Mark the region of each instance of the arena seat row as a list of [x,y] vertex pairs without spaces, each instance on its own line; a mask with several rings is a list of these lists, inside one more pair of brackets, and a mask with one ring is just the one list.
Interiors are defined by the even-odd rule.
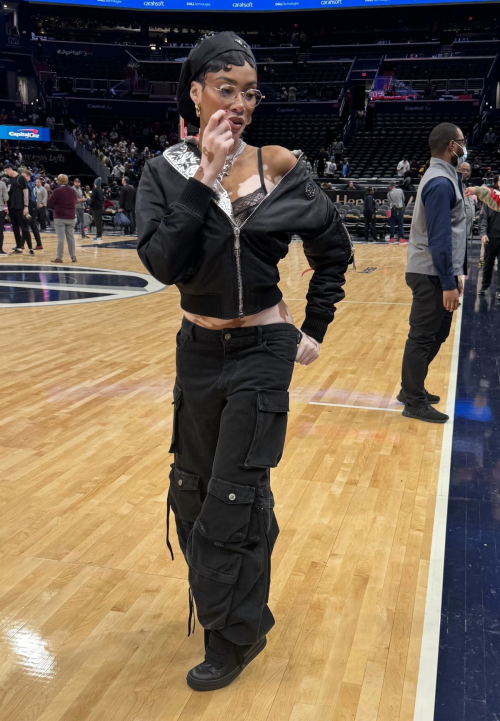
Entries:
[[307,154],[311,161],[316,157],[321,147],[326,146],[335,137],[339,124],[339,117],[320,115],[309,115],[280,118],[261,116],[256,114],[252,123],[246,131],[245,139],[250,143],[258,146],[267,145],[282,145],[291,150],[300,149]]

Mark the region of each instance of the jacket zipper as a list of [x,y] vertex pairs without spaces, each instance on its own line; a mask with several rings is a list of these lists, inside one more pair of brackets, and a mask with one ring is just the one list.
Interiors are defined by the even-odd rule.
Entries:
[[[279,185],[296,166],[296,163],[278,182],[269,192],[246,220],[239,227],[231,217],[227,216],[232,226],[234,238],[234,245],[233,245],[236,264],[237,283],[238,293],[238,318],[244,318],[243,287],[241,257],[241,250],[240,235],[242,229]],[[300,156],[297,161],[298,162],[302,156]]]
[[236,262],[237,281],[238,293],[238,318],[244,318],[243,293],[243,285],[241,267],[241,255],[240,232],[240,228],[236,226],[234,228],[234,251]]

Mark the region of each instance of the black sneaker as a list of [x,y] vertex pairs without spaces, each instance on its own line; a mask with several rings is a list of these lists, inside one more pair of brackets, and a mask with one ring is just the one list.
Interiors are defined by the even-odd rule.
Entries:
[[436,410],[430,405],[428,404],[412,408],[407,406],[406,405],[402,413],[404,417],[412,418],[430,423],[442,424],[449,420],[449,416]]
[[199,691],[210,691],[222,688],[228,685],[239,676],[246,666],[265,648],[267,641],[265,636],[255,644],[251,645],[240,646],[232,643],[226,639],[217,631],[211,631],[207,641],[207,633],[206,637],[205,660],[188,672],[186,680],[188,685],[193,689]]
[[[426,395],[428,403],[433,404],[438,404],[440,401],[440,397],[436,395],[432,394],[425,390]],[[399,394],[398,393],[397,400],[401,403],[406,404],[406,396],[402,388]]]
[[29,249],[29,255],[30,255],[34,256],[35,254],[34,250],[33,249]]
[[18,248],[14,248],[9,254],[10,255],[17,254],[17,255],[21,254],[22,256],[23,252],[22,250]]
[[7,255],[7,253],[5,251],[1,250],[0,251],[0,255]]
[[482,296],[486,295],[488,289],[486,288],[482,288],[478,291],[478,295]]

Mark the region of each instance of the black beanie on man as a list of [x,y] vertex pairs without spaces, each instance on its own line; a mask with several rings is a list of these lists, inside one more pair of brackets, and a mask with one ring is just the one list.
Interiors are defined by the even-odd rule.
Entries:
[[233,32],[227,31],[204,37],[190,52],[182,67],[177,92],[177,104],[180,115],[188,122],[196,127],[200,125],[199,119],[196,115],[194,104],[190,96],[191,81],[196,80],[206,64],[218,56],[229,51],[239,51],[247,55],[254,65],[255,59],[249,45]]

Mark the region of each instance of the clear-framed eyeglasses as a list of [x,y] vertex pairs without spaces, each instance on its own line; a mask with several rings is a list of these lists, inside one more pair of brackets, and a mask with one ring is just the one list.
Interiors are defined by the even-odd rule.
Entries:
[[241,95],[245,104],[250,108],[256,108],[265,97],[258,89],[252,88],[246,91],[238,91],[234,86],[226,85],[219,87],[209,85],[209,87],[216,91],[222,103],[229,106],[234,103],[239,95]]

